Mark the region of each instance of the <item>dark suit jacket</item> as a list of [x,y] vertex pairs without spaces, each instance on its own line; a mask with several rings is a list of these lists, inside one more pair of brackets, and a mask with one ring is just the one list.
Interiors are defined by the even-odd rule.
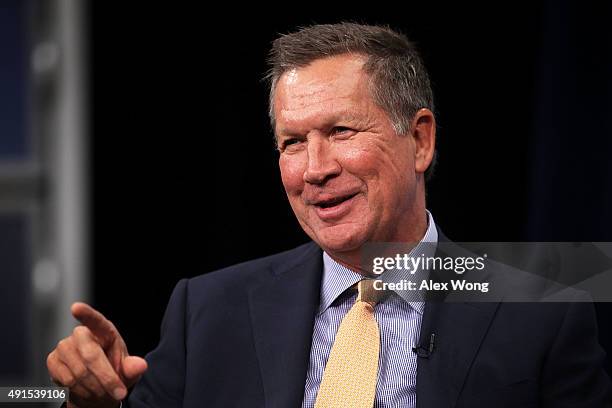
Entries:
[[[287,252],[230,267],[178,283],[171,297],[163,322],[159,346],[147,356],[149,369],[130,395],[128,407],[247,407],[288,408],[301,406],[309,358],[314,319],[318,304],[323,265],[321,249],[312,242]],[[436,341],[434,352],[427,358],[419,358],[417,378],[417,408],[467,407],[603,407],[610,398],[609,380],[602,370],[604,353],[598,343],[593,306],[589,303],[427,303],[420,338],[428,338],[431,330],[435,329]]]

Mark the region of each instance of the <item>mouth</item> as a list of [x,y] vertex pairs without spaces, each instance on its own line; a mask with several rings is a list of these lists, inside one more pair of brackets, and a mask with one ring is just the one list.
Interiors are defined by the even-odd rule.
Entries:
[[356,192],[350,194],[333,197],[324,200],[320,200],[313,203],[313,206],[317,215],[322,221],[329,222],[336,222],[351,212],[355,198],[360,193]]
[[357,193],[353,193],[348,195],[336,197],[327,200],[323,200],[313,204],[317,207],[325,209],[334,207],[339,205],[346,201],[350,200],[351,199],[357,195]]

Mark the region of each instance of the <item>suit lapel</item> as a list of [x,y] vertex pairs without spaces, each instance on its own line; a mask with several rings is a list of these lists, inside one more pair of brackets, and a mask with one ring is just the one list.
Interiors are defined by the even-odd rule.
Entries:
[[482,303],[428,303],[425,309],[424,321],[429,315],[434,315],[431,330],[436,336],[435,350],[429,358],[419,358],[417,373],[417,408],[446,408],[455,406],[472,363],[485,336],[499,304],[494,302]]
[[305,247],[304,253],[286,265],[279,265],[269,279],[250,292],[249,302],[256,352],[261,370],[266,404],[267,408],[278,407],[301,406],[309,359],[315,314],[319,304],[321,279],[323,266],[321,250],[313,243]]
[[[499,304],[499,299],[489,302],[458,302],[440,295],[434,295],[426,304],[421,328],[420,339],[429,339],[432,332],[436,336],[434,352],[427,358],[419,358],[417,372],[417,408],[447,408],[455,406],[473,361],[492,321]],[[450,242],[439,229],[439,242]],[[447,280],[448,276],[435,276],[431,277],[438,282]],[[437,256],[449,256],[438,251]]]

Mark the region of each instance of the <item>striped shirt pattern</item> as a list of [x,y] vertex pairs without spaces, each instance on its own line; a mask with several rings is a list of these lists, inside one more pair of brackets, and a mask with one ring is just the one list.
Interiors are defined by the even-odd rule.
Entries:
[[[411,349],[417,346],[424,307],[424,302],[410,301],[411,293],[395,291],[383,301],[375,306],[375,317],[379,325],[381,336],[381,345],[377,386],[374,408],[401,407],[416,408],[416,388],[417,356]],[[323,255],[324,267],[319,310],[315,319],[312,343],[302,408],[313,408],[325,366],[339,326],[343,318],[355,301],[357,293],[349,288],[364,277],[339,264],[324,251]],[[422,240],[410,254],[419,254],[423,253],[427,256],[433,256],[435,245],[427,245],[422,243],[437,243],[438,235],[432,215],[428,212],[428,228]],[[397,282],[401,279],[410,279],[409,272],[394,270],[385,272],[379,277],[385,282]]]

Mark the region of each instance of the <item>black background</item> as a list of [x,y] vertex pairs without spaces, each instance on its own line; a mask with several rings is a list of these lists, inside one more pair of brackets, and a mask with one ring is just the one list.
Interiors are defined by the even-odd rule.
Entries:
[[[402,7],[375,2],[366,7],[293,4],[246,9],[236,5],[226,10],[204,11],[200,5],[92,2],[90,10],[92,102],[92,180],[94,305],[113,320],[123,334],[132,353],[143,355],[157,345],[160,321],[171,290],[180,278],[194,276],[228,265],[290,248],[307,240],[294,218],[283,192],[267,116],[266,86],[261,80],[266,70],[265,59],[269,45],[278,33],[290,32],[302,24],[350,21],[390,24],[418,43],[432,78],[437,104],[439,165],[428,190],[428,207],[445,233],[455,241],[501,241],[542,240],[611,241],[612,174],[609,115],[611,109],[610,58],[610,5],[583,2],[541,1],[505,5],[421,3],[404,2]],[[599,305],[601,340],[610,351],[609,305]]]

